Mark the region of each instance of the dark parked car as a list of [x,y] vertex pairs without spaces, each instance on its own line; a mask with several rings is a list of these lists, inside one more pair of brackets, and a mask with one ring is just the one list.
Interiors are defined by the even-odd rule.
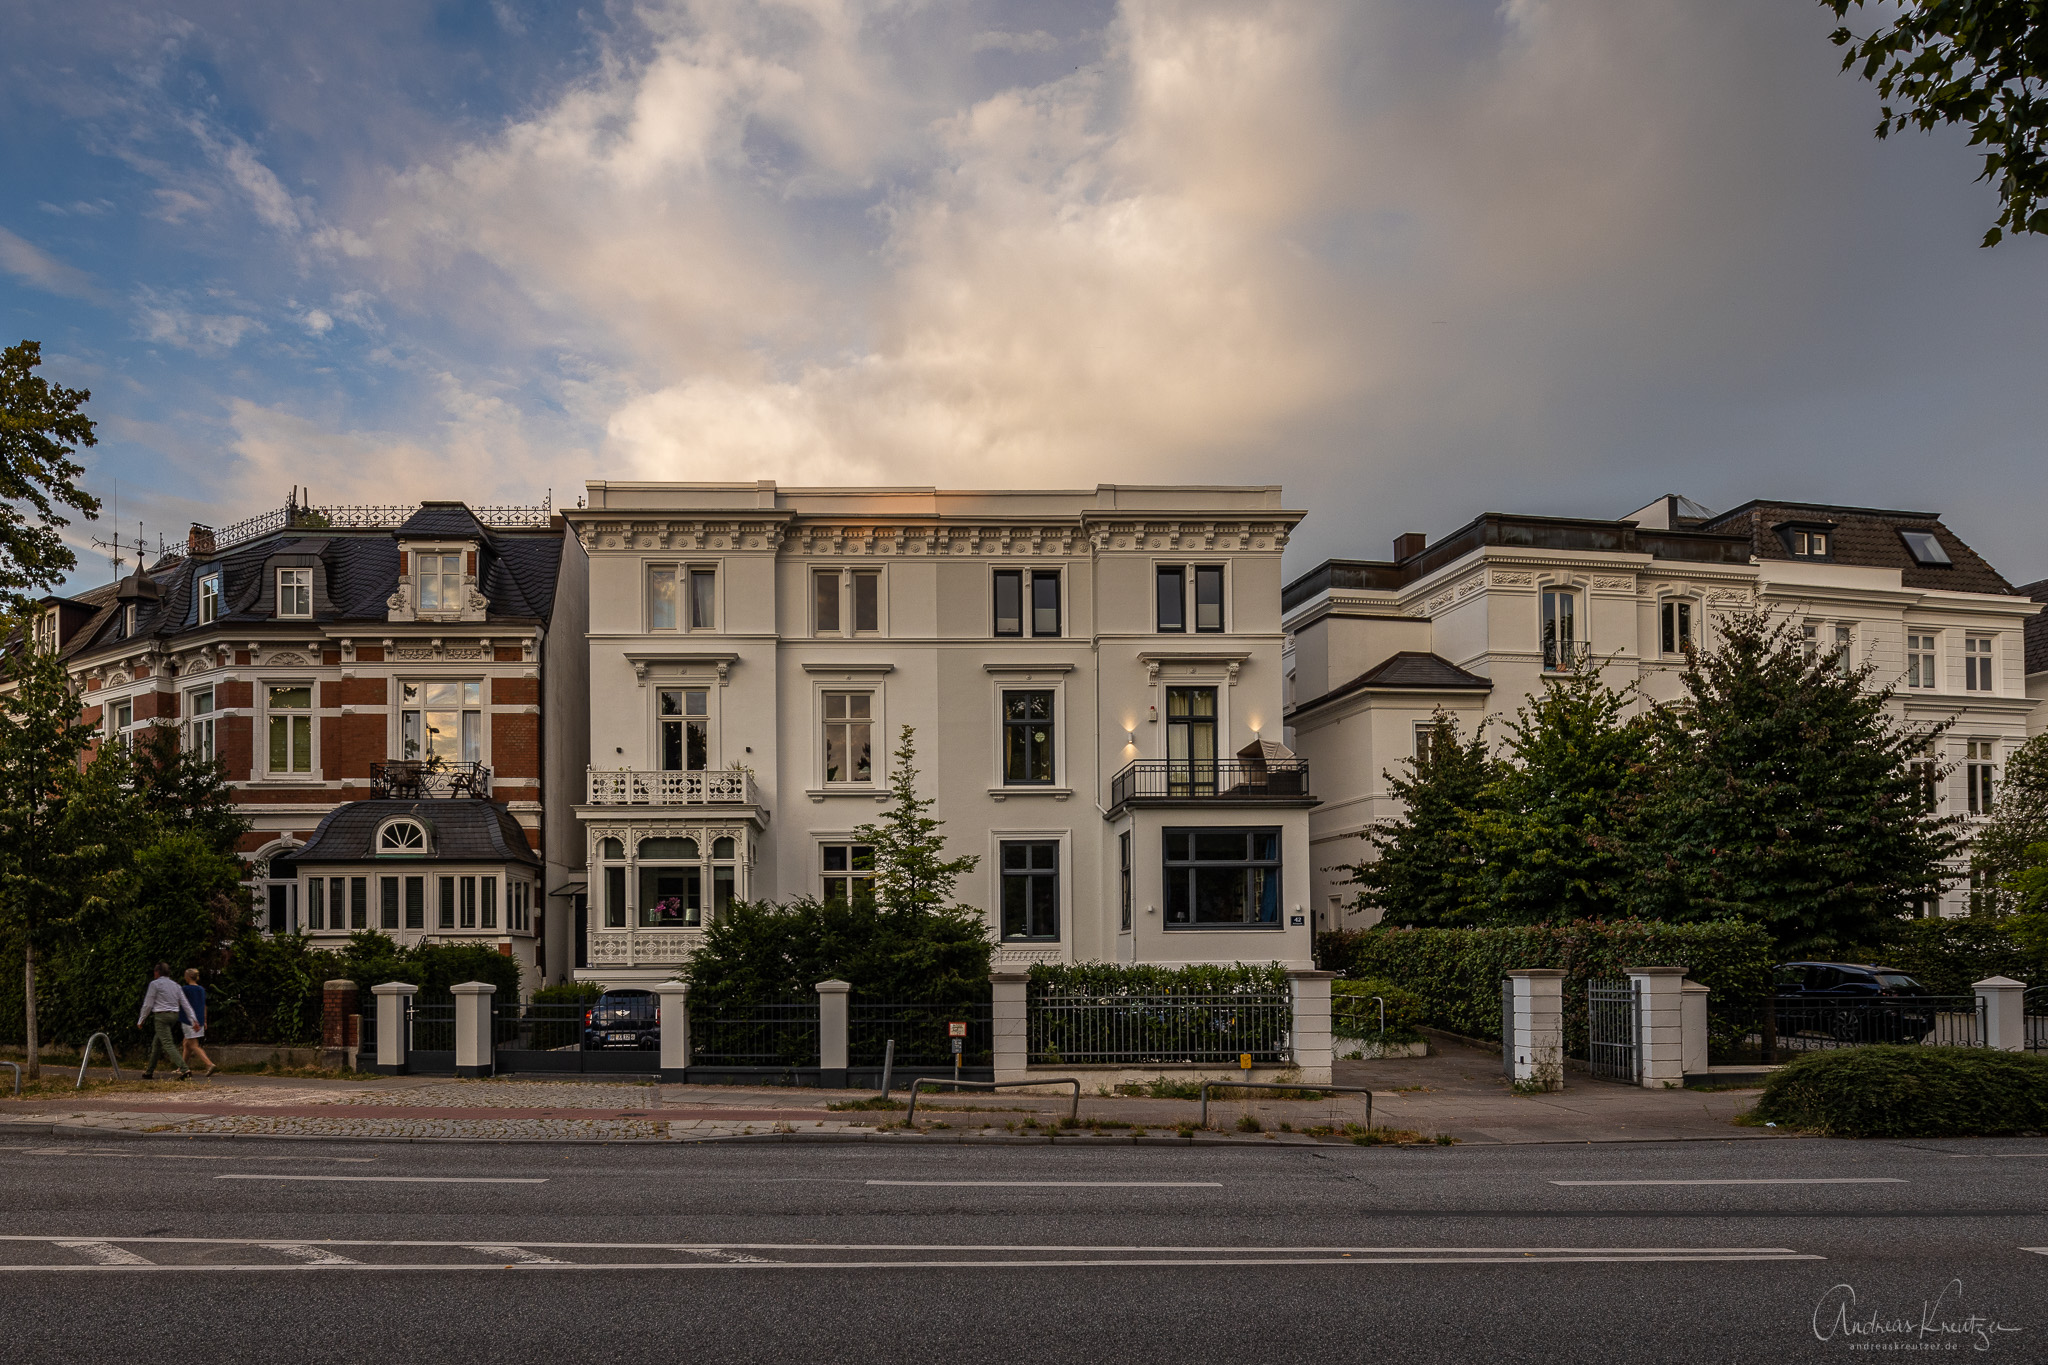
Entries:
[[660,1037],[658,999],[652,991],[641,989],[608,990],[594,1002],[585,1015],[584,1046],[586,1050],[658,1050]]
[[1930,993],[1915,979],[1896,969],[1868,964],[1829,962],[1794,962],[1777,967],[1776,1006],[1779,1035],[1803,1033],[1822,1034],[1844,1043],[1919,1041],[1935,1028],[1934,1009],[1914,1002]]

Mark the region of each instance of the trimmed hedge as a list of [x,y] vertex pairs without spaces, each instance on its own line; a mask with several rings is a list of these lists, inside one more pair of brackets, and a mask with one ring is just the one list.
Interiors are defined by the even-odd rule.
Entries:
[[1137,964],[1091,963],[1057,964],[1035,964],[1030,967],[1028,990],[1033,995],[1048,991],[1068,991],[1099,995],[1190,993],[1195,994],[1234,994],[1287,993],[1289,985],[1285,967],[1278,962],[1263,964],[1192,965],[1175,968]]
[[1420,1038],[1419,1028],[1426,1022],[1425,1005],[1420,996],[1396,984],[1378,979],[1339,980],[1332,983],[1332,1019],[1334,1032],[1345,1037],[1379,1040],[1380,1008],[1372,998],[1379,997],[1385,1004],[1385,1040],[1391,1042],[1413,1042]]
[[2039,931],[2040,915],[2020,917],[1927,917],[1901,923],[1882,945],[1866,952],[1859,958],[1895,968],[1917,979],[1935,995],[1970,995],[1974,981],[2001,975],[2033,985],[2048,984],[2048,951],[2043,951]]
[[1399,985],[1422,999],[1422,1024],[1471,1037],[1499,1039],[1501,1022],[1500,983],[1509,970],[1532,968],[1563,969],[1566,1048],[1574,1056],[1585,1055],[1588,982],[1623,979],[1626,966],[1683,966],[1691,978],[1722,996],[1757,997],[1771,992],[1775,959],[1771,939],[1759,926],[1739,921],[1681,924],[1631,920],[1477,929],[1415,929],[1381,928],[1323,933],[1315,940],[1318,964],[1353,980],[1378,979]]
[[1874,1045],[1808,1053],[1772,1074],[1754,1111],[1755,1118],[1836,1136],[1886,1138],[2007,1135],[2048,1131],[2048,1056],[1973,1048],[1914,1045]]

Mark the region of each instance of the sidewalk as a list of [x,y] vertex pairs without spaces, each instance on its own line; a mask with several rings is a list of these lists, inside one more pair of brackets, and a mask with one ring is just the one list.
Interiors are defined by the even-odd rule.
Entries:
[[[1194,1101],[1082,1094],[1080,1130],[1048,1131],[1069,1111],[1069,1097],[1001,1092],[919,1097],[919,1134],[899,1130],[902,1111],[832,1110],[828,1105],[858,1100],[873,1092],[665,1085],[584,1078],[459,1080],[429,1077],[317,1080],[222,1074],[207,1080],[139,1082],[79,1094],[0,1103],[0,1132],[73,1138],[239,1136],[345,1139],[608,1142],[739,1140],[1250,1143],[1291,1145],[1319,1140],[1301,1132],[1313,1127],[1337,1130],[1366,1123],[1366,1097],[1347,1095],[1314,1100],[1211,1101],[1208,1131],[1189,1134],[1200,1109]],[[1372,1125],[1477,1145],[1773,1138],[1790,1135],[1731,1122],[1754,1102],[1755,1092],[1646,1091],[1569,1076],[1564,1093],[1515,1096],[1500,1078],[1497,1056],[1454,1046],[1428,1058],[1336,1064],[1335,1084],[1372,1087]]]

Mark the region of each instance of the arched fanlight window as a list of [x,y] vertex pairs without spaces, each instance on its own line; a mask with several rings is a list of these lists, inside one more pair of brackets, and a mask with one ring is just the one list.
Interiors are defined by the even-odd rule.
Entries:
[[386,824],[379,833],[378,852],[384,854],[423,853],[427,851],[426,833],[422,825],[413,820],[395,820]]
[[618,838],[606,838],[600,841],[599,852],[600,857],[607,860],[621,860],[625,857],[623,843]]

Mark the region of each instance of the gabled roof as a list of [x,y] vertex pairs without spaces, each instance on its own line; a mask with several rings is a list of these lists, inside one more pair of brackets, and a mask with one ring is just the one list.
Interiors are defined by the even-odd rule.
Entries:
[[1340,686],[1294,707],[1291,714],[1298,715],[1359,691],[1491,691],[1491,681],[1461,668],[1432,653],[1417,651],[1401,651]]
[[[376,799],[351,802],[337,807],[324,817],[306,844],[290,853],[291,863],[300,866],[341,862],[373,861],[385,864],[516,862],[539,868],[541,858],[534,853],[516,819],[502,803],[468,798],[409,800]],[[374,845],[378,830],[390,819],[402,816],[415,818],[430,829],[431,853],[407,857],[378,856]]]

